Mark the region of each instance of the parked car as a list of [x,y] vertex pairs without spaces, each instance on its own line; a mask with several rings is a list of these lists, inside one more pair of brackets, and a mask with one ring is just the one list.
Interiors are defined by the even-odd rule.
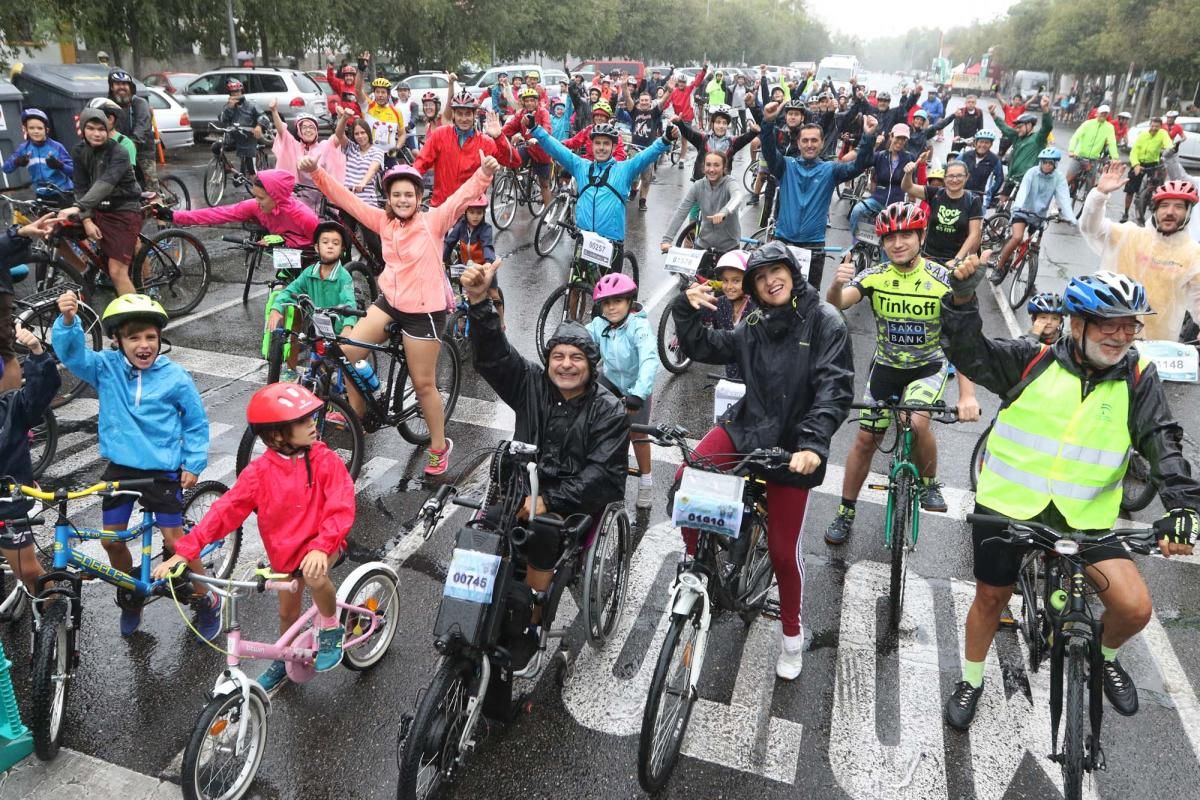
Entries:
[[[432,91],[439,99],[444,109],[449,101],[449,73],[443,72],[427,72],[423,71],[407,76],[400,80],[398,85],[407,85],[411,91],[411,97],[419,101],[425,93]],[[392,93],[394,100],[397,95],[394,87]]]
[[185,106],[165,91],[154,87],[148,87],[147,98],[153,114],[155,126],[163,146],[168,151],[193,146],[194,136],[187,110]]
[[231,78],[236,78],[244,84],[246,98],[266,114],[272,99],[277,101],[279,114],[287,121],[304,111],[317,115],[322,129],[327,131],[332,129],[325,92],[308,74],[294,69],[263,67],[252,68],[226,67],[204,73],[188,85],[185,93],[176,96],[187,108],[192,128],[203,137],[207,135],[210,123],[215,123],[228,100],[225,84]]
[[199,77],[199,73],[187,72],[172,72],[167,71],[148,74],[141,81],[148,86],[161,89],[170,95],[174,95],[184,90],[195,79]]
[[492,67],[474,76],[462,87],[476,95],[498,83],[500,74],[504,73],[511,77],[517,75],[524,76],[529,70],[536,70],[541,74],[541,66],[534,64],[511,64]]
[[561,81],[567,81],[567,76],[564,70],[552,69],[543,69],[541,72],[541,83],[549,89],[556,89]]
[[339,99],[329,83],[325,72],[321,71],[311,70],[305,73],[315,82],[326,99],[327,107],[330,106],[331,102]]
[[645,63],[637,61],[587,60],[581,63],[576,69],[589,69],[594,72],[606,75],[615,70],[627,73],[640,80],[645,76]]
[[[1176,123],[1182,127],[1186,137],[1179,147],[1180,162],[1186,168],[1196,169],[1200,168],[1200,117],[1181,116],[1176,119]],[[1127,139],[1131,147],[1139,134],[1147,130],[1149,126],[1148,121],[1139,124],[1130,129]]]

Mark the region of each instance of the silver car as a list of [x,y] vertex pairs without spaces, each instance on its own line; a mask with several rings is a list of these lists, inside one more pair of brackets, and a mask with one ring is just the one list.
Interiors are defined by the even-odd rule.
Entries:
[[187,108],[192,128],[202,137],[208,135],[210,123],[215,123],[228,102],[226,82],[233,77],[243,83],[246,98],[264,114],[268,113],[271,100],[275,98],[280,116],[288,120],[305,111],[318,117],[322,130],[332,130],[332,124],[328,117],[327,99],[319,86],[304,72],[292,69],[265,67],[248,68],[226,67],[204,73],[176,96]]
[[192,146],[194,137],[186,108],[164,91],[151,87],[147,87],[147,98],[153,114],[155,126],[164,148],[168,151]]

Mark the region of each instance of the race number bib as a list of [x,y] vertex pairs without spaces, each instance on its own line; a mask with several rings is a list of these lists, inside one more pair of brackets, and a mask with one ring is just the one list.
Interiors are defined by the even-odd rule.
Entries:
[[738,476],[685,468],[680,487],[676,493],[672,521],[677,526],[699,529],[736,539],[740,532],[743,508],[742,497],[744,479]]
[[273,265],[276,271],[285,270],[298,271],[302,268],[301,261],[302,250],[291,248],[276,248],[272,250]]
[[876,232],[874,222],[861,222],[857,227],[855,233],[857,239],[861,242],[876,246],[880,244],[880,239]]
[[495,581],[501,561],[501,556],[475,551],[455,548],[444,586],[444,596],[480,604],[489,604],[492,599]]
[[807,280],[810,271],[812,256],[812,252],[805,248],[787,245],[788,249],[794,256],[800,268],[802,276]]
[[668,251],[665,258],[665,269],[670,272],[690,278],[694,277],[706,254],[705,250],[676,247],[671,247]]
[[613,243],[604,237],[592,232],[582,232],[581,259],[605,268],[611,265],[614,249]]
[[1155,365],[1161,380],[1175,382],[1198,383],[1198,361],[1200,361],[1200,351],[1191,345],[1163,340],[1137,342],[1137,350],[1141,355],[1150,359]]

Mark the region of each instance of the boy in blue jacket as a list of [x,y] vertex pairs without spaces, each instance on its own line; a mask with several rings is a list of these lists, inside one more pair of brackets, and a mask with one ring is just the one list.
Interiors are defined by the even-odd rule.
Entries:
[[[101,478],[104,482],[141,478],[160,479],[152,489],[142,491],[140,505],[154,513],[168,552],[182,535],[182,492],[193,487],[206,464],[210,430],[200,395],[189,373],[161,354],[161,333],[168,316],[158,301],[141,294],[124,294],[112,301],[101,316],[105,333],[117,339],[117,350],[91,351],[85,346],[83,329],[76,318],[78,298],[69,290],[57,299],[61,316],[55,321],[52,333],[57,356],[70,371],[96,388],[99,398],[99,453],[110,461]],[[220,633],[219,598],[197,583],[198,604],[197,631],[209,641]],[[111,531],[127,530],[134,503],[127,495],[103,498],[103,529]],[[125,542],[101,541],[114,568],[132,574],[133,558]],[[132,635],[141,623],[141,605],[129,604],[121,610],[120,629],[122,636]],[[195,573],[205,574],[198,558],[188,564]]]
[[28,108],[22,112],[21,121],[25,139],[3,163],[3,172],[10,174],[20,167],[27,168],[32,184],[36,188],[51,186],[62,191],[70,191],[73,187],[71,176],[74,167],[73,162],[64,145],[48,136],[49,120],[46,113],[36,108]]

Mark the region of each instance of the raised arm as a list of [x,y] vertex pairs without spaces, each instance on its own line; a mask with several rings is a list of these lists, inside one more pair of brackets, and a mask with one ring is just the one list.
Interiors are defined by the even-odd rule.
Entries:
[[[368,228],[376,233],[380,232],[387,219],[387,214],[383,209],[367,204],[333,178],[324,170],[316,166],[311,172],[312,181],[332,203],[348,213]],[[304,158],[304,163],[312,160]]]

